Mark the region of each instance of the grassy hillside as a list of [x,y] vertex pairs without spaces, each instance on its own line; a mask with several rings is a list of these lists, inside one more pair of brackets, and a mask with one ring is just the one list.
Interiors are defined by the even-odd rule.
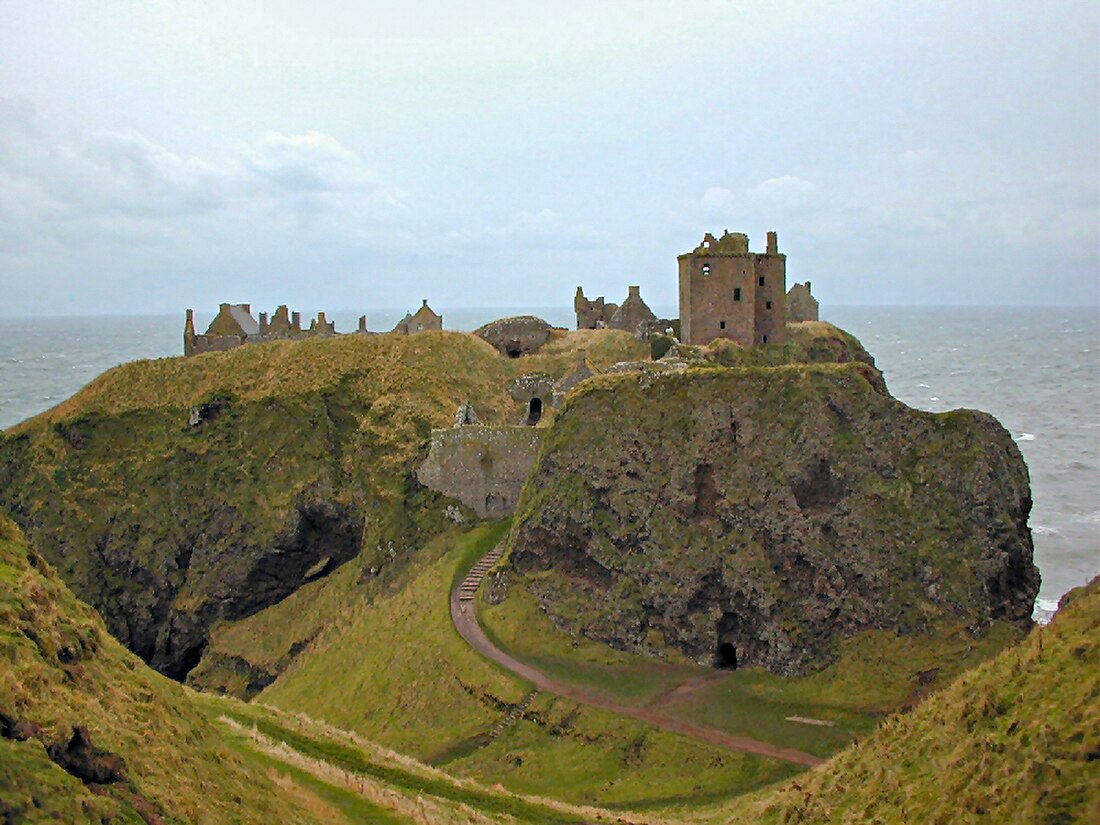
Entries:
[[[997,623],[986,635],[976,638],[963,627],[939,627],[936,632],[913,637],[886,631],[866,631],[840,642],[837,660],[817,673],[798,677],[779,677],[759,667],[724,672],[691,663],[671,648],[662,659],[633,654],[561,630],[538,605],[537,599],[522,579],[511,582],[506,599],[493,604],[483,590],[479,613],[482,626],[498,646],[548,674],[630,705],[660,704],[676,717],[734,734],[747,736],[827,757],[872,731],[884,714],[900,710],[951,681],[959,673],[992,656],[1020,638],[1020,631],[1007,623]],[[699,685],[684,695],[670,698],[673,689],[693,679]],[[826,723],[818,725],[796,720],[808,718]]]
[[[71,822],[330,822],[314,814],[315,797],[308,787],[279,784],[267,767],[227,746],[220,729],[196,708],[186,689],[151,670],[109,636],[98,614],[75,598],[5,517],[0,516],[0,759],[0,819],[6,822],[62,821]],[[74,748],[50,758],[46,745],[64,751],[77,725],[87,730],[92,750]],[[60,765],[69,758],[69,770]]]
[[[455,333],[369,336],[273,343],[200,356],[131,363],[106,373],[65,403],[0,437],[0,504],[28,533],[76,592],[103,613],[113,634],[163,672],[182,679],[205,655],[211,625],[243,618],[336,571],[349,560],[386,575],[407,563],[411,552],[444,528],[445,501],[417,484],[413,476],[433,426],[449,426],[460,402],[471,400],[484,422],[506,422],[517,416],[506,382],[525,369],[573,369],[578,346],[584,346],[592,362],[601,366],[645,348],[626,334],[609,331],[597,335],[567,336],[531,362],[505,359],[478,337]],[[238,660],[223,681],[260,686],[270,677]],[[282,653],[284,658],[314,630],[303,626]]]
[[1100,637],[1100,579],[1078,592],[1049,626],[1034,629],[1024,641],[965,674],[910,713],[893,718],[870,737],[780,789],[739,802],[738,807],[715,810],[697,820],[714,822],[813,823],[863,822],[874,823],[1046,823],[1053,825],[1100,822]]
[[[588,804],[652,805],[665,798],[726,797],[781,779],[792,771],[788,766],[715,748],[549,695],[537,697],[518,721],[494,739],[491,732],[528,693],[531,688],[470,649],[451,625],[448,598],[452,586],[473,561],[494,545],[508,525],[498,524],[438,538],[417,553],[418,565],[371,598],[348,598],[332,625],[314,641],[307,652],[258,697],[288,711],[300,711],[456,773],[513,790]],[[309,609],[298,593],[283,603],[225,631],[261,638],[267,626],[276,632],[283,619]]]

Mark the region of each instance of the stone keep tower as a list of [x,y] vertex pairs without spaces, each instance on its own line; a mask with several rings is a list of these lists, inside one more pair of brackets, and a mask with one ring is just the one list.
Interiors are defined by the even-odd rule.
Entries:
[[716,338],[726,338],[743,345],[786,343],[786,256],[778,252],[776,232],[768,232],[766,253],[750,253],[748,235],[726,231],[719,240],[708,232],[699,246],[691,252],[678,256],[679,272],[679,298],[682,342],[689,344],[708,344]]

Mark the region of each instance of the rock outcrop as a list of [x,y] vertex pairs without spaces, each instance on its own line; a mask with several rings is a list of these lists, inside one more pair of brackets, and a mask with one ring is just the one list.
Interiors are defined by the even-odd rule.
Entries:
[[668,644],[698,661],[723,666],[761,665],[780,674],[804,673],[831,660],[838,638],[872,627],[917,634],[945,621],[982,633],[995,619],[1027,624],[1039,582],[1027,520],[1031,504],[1027,469],[1009,434],[989,415],[965,409],[938,415],[913,410],[885,395],[869,365],[855,364],[736,369],[708,368],[598,376],[581,385],[558,414],[533,471],[540,480],[523,491],[511,540],[511,566],[558,625],[621,649],[656,652]]
[[483,326],[476,330],[474,334],[486,341],[507,357],[516,358],[533,353],[549,340],[551,328],[550,324],[544,320],[535,316],[517,316],[497,320]]

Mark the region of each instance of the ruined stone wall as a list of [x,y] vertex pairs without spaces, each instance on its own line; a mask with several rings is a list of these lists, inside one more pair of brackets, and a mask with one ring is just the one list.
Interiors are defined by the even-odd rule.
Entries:
[[615,311],[607,323],[608,327],[634,333],[641,323],[655,321],[656,317],[640,295],[640,287],[636,285],[628,286],[628,298]]
[[786,297],[787,313],[787,319],[792,322],[819,321],[819,305],[817,300],[811,293],[811,282],[807,281],[803,284],[798,282],[792,286]]
[[458,500],[473,510],[481,518],[501,518],[512,514],[536,457],[545,431],[532,427],[491,427],[475,425],[433,430],[429,454],[417,472],[417,479],[428,488]]

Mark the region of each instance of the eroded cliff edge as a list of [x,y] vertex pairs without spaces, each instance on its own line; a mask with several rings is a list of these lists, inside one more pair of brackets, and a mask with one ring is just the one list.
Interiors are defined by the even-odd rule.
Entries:
[[584,383],[559,413],[521,498],[511,540],[511,581],[530,588],[558,626],[623,649],[656,653],[670,645],[699,661],[728,666],[760,665],[783,675],[804,672],[830,661],[836,639],[872,627],[917,634],[948,623],[980,635],[995,619],[1027,624],[1039,583],[1027,521],[1031,503],[1027,467],[1009,435],[991,415],[965,409],[938,415],[910,409],[874,387],[859,364],[727,369],[709,366],[676,373],[605,375]]

